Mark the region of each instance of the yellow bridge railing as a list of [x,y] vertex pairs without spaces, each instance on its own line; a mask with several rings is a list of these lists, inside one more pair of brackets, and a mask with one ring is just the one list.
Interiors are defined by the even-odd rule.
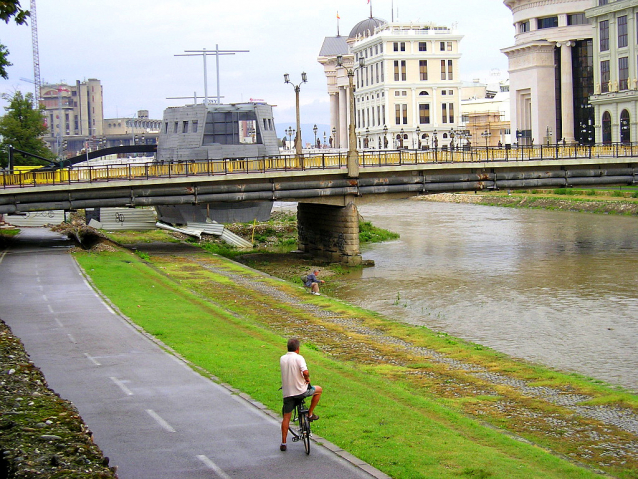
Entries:
[[[2,188],[8,188],[77,183],[106,182],[110,181],[197,176],[205,176],[314,170],[345,169],[347,164],[345,153],[329,154],[312,153],[305,156],[283,156],[267,158],[259,158],[158,162],[138,164],[98,166],[76,166],[56,170],[34,169],[39,167],[17,167],[13,173],[5,172],[2,176]],[[359,152],[359,163],[362,168],[411,165],[434,163],[480,163],[496,161],[522,161],[544,159],[569,159],[607,157],[638,157],[638,146],[615,144],[585,146],[539,145],[514,148],[476,147],[451,150],[445,149],[413,150],[367,150]]]

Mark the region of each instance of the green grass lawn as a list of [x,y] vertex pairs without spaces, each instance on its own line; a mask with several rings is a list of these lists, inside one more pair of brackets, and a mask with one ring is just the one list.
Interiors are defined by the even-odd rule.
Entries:
[[[308,362],[313,381],[324,387],[325,392],[317,412],[322,418],[312,426],[317,433],[395,478],[591,478],[600,476],[587,468],[579,467],[537,446],[518,440],[503,432],[469,417],[443,400],[415,391],[406,382],[392,380],[386,369],[359,362],[338,359],[302,342],[302,352]],[[279,358],[285,352],[286,336],[274,332],[256,319],[259,313],[241,314],[251,309],[251,301],[238,298],[237,312],[215,303],[215,287],[211,286],[210,302],[204,295],[194,293],[171,268],[158,263],[152,267],[136,255],[125,252],[94,254],[78,253],[75,257],[97,287],[129,318],[191,362],[276,411],[281,409]],[[202,284],[222,284],[223,280],[205,272],[195,271],[196,279]],[[278,430],[273,430],[273,451],[280,440]],[[289,334],[295,334],[294,324],[289,326]],[[333,301],[321,296],[317,301]],[[230,262],[228,268],[238,268]]]

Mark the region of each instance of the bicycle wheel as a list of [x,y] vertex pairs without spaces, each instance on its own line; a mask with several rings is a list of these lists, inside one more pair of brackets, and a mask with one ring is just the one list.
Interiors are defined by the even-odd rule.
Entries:
[[310,422],[308,418],[308,414],[309,413],[305,412],[300,415],[300,431],[304,444],[305,451],[308,456],[310,453]]

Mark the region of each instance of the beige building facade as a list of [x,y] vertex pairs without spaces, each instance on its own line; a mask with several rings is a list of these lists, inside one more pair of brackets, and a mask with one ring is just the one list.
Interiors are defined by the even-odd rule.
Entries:
[[594,43],[596,47],[594,53],[594,93],[589,99],[594,108],[596,142],[601,143],[621,142],[626,143],[635,142],[638,137],[638,45],[638,0],[621,0],[608,2],[599,0],[597,5],[585,11],[594,28]]
[[[377,18],[371,17],[354,26],[348,37],[329,37],[325,39],[318,61],[324,66],[330,97],[331,127],[336,140],[335,145],[344,149],[348,146],[349,104],[354,89],[354,116],[358,148],[377,149],[449,147],[461,123],[460,98],[460,59],[459,44],[463,36],[448,28],[430,23],[389,23]],[[349,71],[352,75],[353,90],[350,87]]]
[[592,143],[594,139],[594,120],[593,109],[587,100],[593,92],[593,43],[594,29],[584,11],[593,6],[595,0],[505,0],[504,4],[512,11],[515,34],[515,45],[501,50],[508,56],[511,97],[511,126],[520,144],[564,141],[568,143]]

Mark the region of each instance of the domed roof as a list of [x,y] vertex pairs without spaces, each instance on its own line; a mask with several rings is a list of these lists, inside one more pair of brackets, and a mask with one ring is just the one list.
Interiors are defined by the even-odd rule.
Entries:
[[365,36],[371,36],[374,32],[375,28],[386,24],[387,22],[385,20],[374,17],[370,17],[356,24],[352,29],[349,35],[349,38],[355,38],[360,35]]

